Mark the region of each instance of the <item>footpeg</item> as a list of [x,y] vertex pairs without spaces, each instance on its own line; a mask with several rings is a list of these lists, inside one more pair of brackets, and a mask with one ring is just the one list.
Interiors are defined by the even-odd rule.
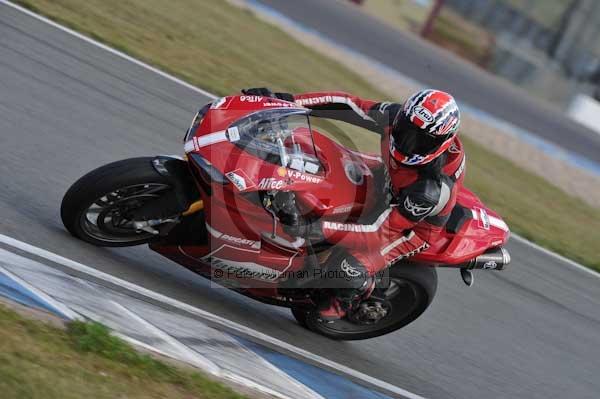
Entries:
[[150,233],[154,235],[158,235],[162,232],[155,229],[154,226],[164,225],[168,223],[173,224],[179,221],[176,219],[154,219],[156,220],[140,221],[133,221],[134,228],[138,231],[144,231]]
[[155,229],[146,221],[141,222],[135,221],[132,223],[137,231],[142,231],[150,233],[154,235],[158,235],[159,231]]

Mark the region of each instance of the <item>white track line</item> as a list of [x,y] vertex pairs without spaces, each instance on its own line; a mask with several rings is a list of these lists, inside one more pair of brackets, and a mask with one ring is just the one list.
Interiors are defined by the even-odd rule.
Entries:
[[[220,373],[219,378],[227,379],[237,384],[251,388],[271,396],[274,398],[286,399],[290,399],[289,397],[248,379],[241,377],[231,373],[226,370],[221,370]],[[111,334],[133,345],[169,358],[173,356],[151,345],[117,332],[111,331]],[[308,389],[305,386],[304,389]]]
[[[0,0],[0,4],[6,5],[24,13],[38,20],[48,24],[60,30],[111,53],[117,56],[155,73],[167,79],[183,86],[191,90],[211,98],[217,98],[217,96],[167,73],[139,60],[88,37],[37,14],[18,5],[14,4],[7,0]],[[596,277],[600,278],[600,274],[586,267],[529,241],[515,234],[511,234],[515,239],[528,246],[556,259],[564,262],[574,267],[590,274]]]
[[221,371],[220,367],[210,360],[202,356],[163,331],[117,302],[111,300],[110,302],[117,308],[120,313],[123,313],[138,323],[153,336],[165,341],[171,348],[176,350],[178,356],[177,358],[195,366],[217,377],[221,376]]
[[48,304],[53,307],[71,320],[83,320],[85,319],[69,308],[48,295],[44,292],[33,286],[27,282],[4,268],[0,265],[0,273],[4,274],[16,282],[36,295]]
[[247,336],[293,354],[302,359],[324,366],[329,369],[334,370],[353,379],[364,383],[371,387],[376,387],[385,392],[411,399],[424,399],[423,397],[340,364],[292,345],[288,343],[206,311],[134,284],[80,263],[5,235],[0,234],[0,242],[79,272],[124,288],[130,291],[192,314],[232,332]]

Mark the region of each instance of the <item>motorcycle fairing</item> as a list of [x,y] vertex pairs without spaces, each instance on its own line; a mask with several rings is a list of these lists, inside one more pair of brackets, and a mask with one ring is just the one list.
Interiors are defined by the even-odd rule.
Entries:
[[[272,240],[265,240],[265,234],[274,234],[285,242],[292,243],[296,238],[288,236],[278,224],[273,231],[272,215],[266,211],[261,201],[261,192],[272,190],[286,190],[298,192],[299,205],[303,212],[323,219],[344,222],[354,222],[358,216],[373,212],[381,201],[379,187],[373,172],[382,166],[380,158],[350,150],[314,130],[309,131],[313,142],[297,143],[300,147],[311,145],[320,165],[318,172],[312,173],[298,170],[261,158],[237,145],[239,132],[229,131],[231,127],[239,127],[239,120],[264,111],[276,109],[283,114],[308,115],[309,111],[292,103],[259,96],[236,96],[227,98],[204,112],[200,121],[194,121],[186,139],[209,144],[188,146],[188,158],[200,157],[213,173],[220,173],[224,178],[220,181],[209,180],[210,190],[201,189],[207,228],[211,233],[209,245],[192,247],[151,245],[153,249],[193,270],[202,270],[206,273],[212,273],[210,263],[218,269],[241,272],[235,276],[243,286],[245,281],[252,280],[252,286],[273,287],[279,276],[289,271],[301,270],[304,266],[305,248],[291,245],[278,245]],[[408,260],[433,265],[457,265],[481,254],[490,248],[505,244],[509,235],[508,229],[495,212],[487,208],[476,196],[465,188],[458,193],[457,203],[468,210],[466,219],[457,231],[449,231],[444,228],[424,228],[417,226],[414,231],[430,244],[430,248]],[[198,163],[190,162],[190,168],[200,170]],[[307,137],[307,132],[301,132],[300,136]]]

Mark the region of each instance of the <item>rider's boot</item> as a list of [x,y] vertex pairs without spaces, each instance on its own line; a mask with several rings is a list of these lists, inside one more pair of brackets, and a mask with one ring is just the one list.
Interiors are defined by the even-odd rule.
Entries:
[[350,310],[362,300],[370,295],[375,287],[375,279],[369,276],[360,288],[356,289],[342,289],[337,292],[336,295],[326,298],[318,304],[318,310],[321,319],[325,321],[332,321],[344,318],[349,310]]
[[318,307],[319,315],[322,320],[326,321],[330,321],[342,319],[346,315],[347,311],[347,305],[342,303],[336,296],[332,296],[321,302]]

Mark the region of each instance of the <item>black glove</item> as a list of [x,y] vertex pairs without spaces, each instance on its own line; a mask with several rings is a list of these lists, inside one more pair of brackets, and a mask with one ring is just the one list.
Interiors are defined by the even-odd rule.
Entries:
[[295,101],[294,95],[290,93],[282,93],[276,92],[278,93],[274,93],[276,98],[286,101],[293,102]]
[[294,102],[295,100],[293,94],[289,93],[273,93],[270,89],[262,87],[264,88],[256,88],[242,89],[241,92],[246,95],[254,95],[266,97],[277,98],[285,101]]
[[270,89],[263,87],[261,88],[254,88],[242,89],[241,92],[246,95],[252,95],[268,97],[275,97],[275,95]]

